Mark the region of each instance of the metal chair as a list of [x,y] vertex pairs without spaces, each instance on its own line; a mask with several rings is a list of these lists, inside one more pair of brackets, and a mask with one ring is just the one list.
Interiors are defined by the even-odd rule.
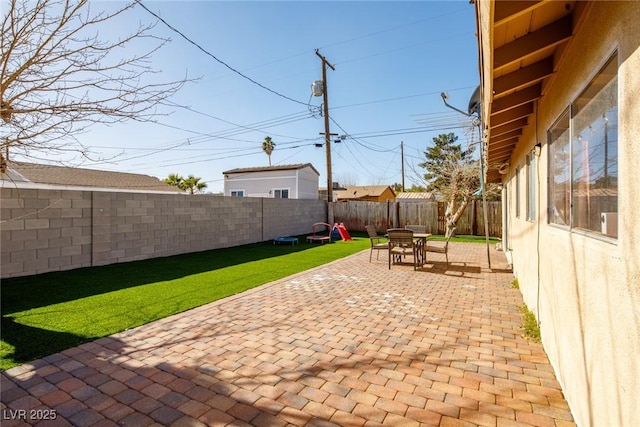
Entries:
[[407,225],[406,224],[405,229],[413,231],[415,233],[426,233],[426,226],[422,225]]
[[396,264],[401,262],[403,257],[409,255],[413,257],[413,262],[414,270],[417,270],[418,266],[421,266],[421,260],[424,259],[423,254],[424,248],[420,240],[416,241],[413,237],[413,231],[404,229],[389,229],[388,231],[389,244],[389,256],[388,260],[390,269],[392,264]]
[[[372,254],[375,249],[377,251],[382,250],[388,250],[389,246],[388,243],[387,238],[378,235],[377,231],[373,225],[366,225],[365,228],[368,234],[370,241],[371,245],[370,256],[370,263],[372,258]],[[376,260],[378,259],[379,253],[378,251]]]
[[446,259],[446,264],[447,268],[449,267],[448,254],[448,248],[451,237],[455,234],[455,227],[449,229],[445,242],[443,246],[438,246],[431,244],[427,244],[424,249],[426,253],[427,252],[437,253],[444,254]]

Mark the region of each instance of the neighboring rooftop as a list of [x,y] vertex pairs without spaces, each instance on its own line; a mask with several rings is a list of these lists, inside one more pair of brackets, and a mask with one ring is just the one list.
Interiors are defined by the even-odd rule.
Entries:
[[238,168],[221,172],[224,174],[246,173],[255,172],[276,171],[283,170],[296,170],[303,169],[308,167],[312,169],[316,174],[320,175],[320,174],[311,163],[306,163],[302,164],[298,164],[280,165],[272,166],[258,167]]
[[176,187],[166,184],[161,180],[155,177],[140,174],[106,171],[51,165],[38,164],[9,161],[7,165],[7,172],[0,175],[1,181],[22,182],[55,186],[105,188],[142,191],[152,191],[184,193]]
[[377,185],[375,186],[344,186],[343,189],[334,189],[332,193],[336,194],[339,200],[357,200],[371,198],[376,198],[381,196],[388,190],[394,194],[390,187],[386,185]]
[[396,199],[399,201],[409,201],[414,202],[431,200],[435,200],[435,195],[431,192],[401,192],[396,195]]

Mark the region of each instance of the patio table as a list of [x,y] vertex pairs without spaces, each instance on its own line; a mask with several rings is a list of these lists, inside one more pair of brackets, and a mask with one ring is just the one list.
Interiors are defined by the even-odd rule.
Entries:
[[421,247],[421,251],[418,252],[418,265],[423,266],[426,262],[426,243],[428,239],[433,235],[429,233],[417,233],[413,232],[413,237],[420,242],[419,246]]

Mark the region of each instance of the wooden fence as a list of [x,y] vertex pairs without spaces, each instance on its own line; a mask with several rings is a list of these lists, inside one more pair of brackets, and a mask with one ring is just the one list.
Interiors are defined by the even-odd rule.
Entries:
[[[408,224],[426,225],[428,233],[437,234],[445,234],[445,203],[441,202],[429,201],[416,203],[396,202],[375,202],[347,201],[333,204],[334,222],[342,222],[348,230],[365,231],[365,225],[372,224],[380,231],[395,227],[403,227]],[[467,235],[485,235],[483,210],[481,201],[473,201],[467,207],[457,224],[456,233]],[[501,202],[487,202],[487,211],[489,235],[493,237],[501,237],[502,231],[502,219]]]

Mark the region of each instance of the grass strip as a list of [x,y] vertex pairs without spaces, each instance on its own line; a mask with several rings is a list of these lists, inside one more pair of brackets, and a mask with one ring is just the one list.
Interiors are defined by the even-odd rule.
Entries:
[[368,248],[370,240],[355,236],[353,241],[328,244],[306,244],[302,235],[299,245],[274,245],[268,242],[162,258],[3,280],[1,305],[2,315],[2,334],[0,342],[0,369],[5,370],[9,368],[49,354],[187,310],[335,260]]

